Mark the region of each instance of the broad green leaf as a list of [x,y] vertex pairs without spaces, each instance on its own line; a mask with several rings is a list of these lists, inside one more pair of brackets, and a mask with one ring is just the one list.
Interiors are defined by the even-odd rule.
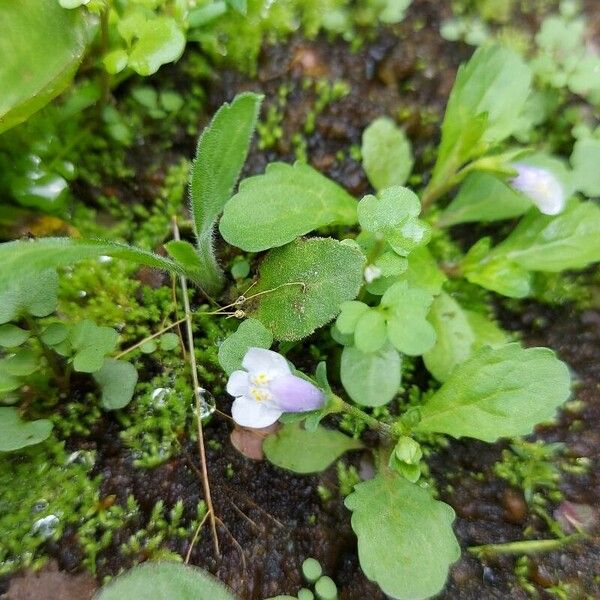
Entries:
[[22,345],[30,336],[30,332],[22,329],[12,324],[8,323],[9,324],[0,325],[0,346],[7,348],[13,348]]
[[365,196],[358,205],[358,219],[362,229],[386,240],[397,254],[406,256],[417,247],[425,245],[430,240],[430,226],[426,223],[417,218],[421,209],[421,204],[416,194],[407,188],[396,186],[382,190],[378,197],[371,195]]
[[447,278],[443,271],[440,270],[436,261],[427,247],[425,246],[414,249],[408,257],[408,263],[407,270],[401,275],[399,279],[406,282],[410,287],[420,288],[433,295],[439,294]]
[[60,322],[56,322],[48,325],[41,333],[41,341],[48,346],[54,346],[60,344],[66,340],[69,334],[70,330],[68,326]]
[[337,327],[340,333],[345,334],[353,334],[359,320],[365,313],[369,311],[369,306],[362,302],[352,300],[344,302],[340,305],[340,313],[336,322]]
[[431,348],[435,342],[436,336],[434,329],[426,318],[434,297],[426,291],[418,288],[411,288],[404,281],[395,284],[386,291],[381,300],[381,307],[384,311],[387,323],[388,338],[398,351],[411,355],[418,355],[422,354]]
[[475,339],[475,337],[466,314],[460,306],[452,297],[445,293],[441,293],[433,302],[428,318],[436,333],[436,341],[433,347],[423,355],[423,360],[428,370],[440,381],[446,381],[456,366],[464,361],[470,356]]
[[385,343],[387,339],[386,321],[384,316],[379,310],[369,310],[360,317],[356,325],[354,333],[354,343],[359,350],[366,353],[378,351]]
[[473,350],[477,350],[483,346],[488,346],[495,348],[509,343],[510,339],[509,335],[485,315],[474,311],[464,310],[466,316],[472,331],[475,337],[473,346]]
[[468,175],[464,181],[456,197],[444,211],[436,225],[444,227],[467,222],[489,222],[497,220],[508,219],[522,215],[531,208],[532,202],[525,196],[517,192],[504,182],[493,175],[485,172],[475,172]]
[[527,270],[512,262],[504,256],[499,256],[490,251],[491,238],[482,238],[475,243],[464,258],[461,264],[461,269],[466,279],[470,282],[509,297],[520,298],[528,296],[532,289],[532,276]]
[[571,158],[571,162],[573,169],[573,177],[575,188],[589,197],[596,197],[600,196],[600,140],[591,138],[589,139],[584,139],[576,141]]
[[449,99],[442,126],[442,138],[437,162],[434,170],[433,181],[440,181],[453,174],[460,165],[486,151],[489,147],[502,141],[512,134],[518,124],[518,119],[529,94],[532,75],[530,69],[516,53],[499,45],[491,45],[478,48],[466,65],[462,65],[459,69]]
[[229,375],[234,371],[242,368],[242,362],[243,358],[250,347],[255,347],[269,349],[273,342],[273,336],[270,330],[265,327],[259,320],[250,318],[241,322],[237,330],[223,341],[219,347],[218,356],[218,360],[225,372]]
[[404,185],[412,171],[413,159],[411,145],[403,130],[397,127],[391,119],[384,117],[375,120],[363,131],[362,144],[362,151],[363,167],[370,182],[378,192],[388,187]]
[[234,595],[219,581],[207,572],[199,568],[172,562],[155,562],[149,561],[137,566],[114,579],[97,593],[95,600],[196,600],[235,600]]
[[356,221],[356,200],[340,186],[308,165],[301,163],[291,165],[284,163],[270,163],[264,174],[245,179],[240,184],[238,193],[226,204],[219,226],[223,238],[230,244],[246,251],[256,252],[284,245],[307,233],[325,226],[334,224],[353,225]]
[[114,350],[117,344],[118,338],[118,333],[110,327],[98,326],[91,320],[86,319],[73,326],[70,336],[70,340],[72,348],[75,353],[73,360],[73,366],[76,371],[80,372],[93,373],[100,370],[104,363],[105,356]]
[[16,353],[12,354],[7,357],[0,360],[0,369],[9,376],[18,377],[26,377],[39,369],[39,360],[35,353],[29,348],[24,349],[19,349]]
[[[11,266],[1,260],[3,248],[14,243],[8,244],[0,244],[0,263],[3,267],[0,277],[0,323],[6,323],[13,320],[24,314],[40,317],[47,316],[55,310],[57,304],[58,282],[58,275],[54,269],[42,268],[40,272],[27,274],[28,263],[24,264],[21,270]],[[15,275],[12,278],[8,277],[11,273]]]
[[313,432],[308,432],[297,423],[284,425],[276,434],[268,436],[263,443],[263,450],[268,460],[278,466],[299,473],[311,473],[323,471],[346,451],[363,448],[362,443],[358,440],[353,439],[336,430],[331,430],[320,426]]
[[142,22],[136,32],[136,40],[129,55],[128,65],[140,75],[146,76],[156,73],[161,66],[179,59],[185,47],[185,36],[174,18],[163,16],[158,17]]
[[107,72],[114,75],[124,70],[128,63],[128,57],[127,52],[123,49],[116,49],[106,54],[102,61]]
[[573,199],[568,204],[564,212],[556,216],[543,215],[536,211],[532,211],[525,216],[514,231],[499,245],[492,251],[491,256],[504,258],[527,270],[536,271],[557,272],[568,269],[581,269],[592,263],[600,261],[600,207],[591,201],[581,202]]
[[102,394],[101,402],[103,407],[108,410],[115,410],[125,407],[132,399],[138,378],[138,374],[136,368],[130,363],[126,361],[110,359],[106,359],[103,364],[100,370],[94,372],[93,376],[100,387]]
[[398,391],[401,381],[401,357],[397,350],[389,344],[375,352],[365,353],[353,346],[344,347],[341,358],[340,371],[341,382],[351,399],[358,404],[366,406],[382,406],[390,402]]
[[[3,267],[0,273],[0,290],[16,278],[21,282],[29,279],[34,282],[42,271],[70,265],[86,259],[96,258],[105,255],[116,257],[186,276],[195,283],[199,283],[195,270],[190,272],[183,266],[149,251],[119,243],[101,240],[84,240],[69,238],[42,238],[32,241],[16,241],[0,244],[0,263]],[[0,302],[0,323],[4,313]],[[32,313],[36,316],[45,316]]]
[[0,407],[0,452],[6,452],[18,450],[24,447],[40,443],[49,437],[53,426],[49,420],[42,419],[28,422],[21,419],[16,408],[8,407]]
[[166,333],[161,335],[159,339],[161,350],[166,351],[170,351],[174,350],[180,346],[180,339],[178,335],[174,333]]
[[292,341],[301,339],[327,323],[337,315],[343,302],[355,298],[361,286],[364,258],[361,252],[353,245],[326,238],[312,238],[297,241],[269,252],[261,264],[259,282],[252,292],[262,294],[256,298],[255,305],[248,313],[259,320],[272,331],[275,339]]
[[8,0],[0,4],[0,55],[2,59],[0,63],[0,133],[24,121],[65,89],[74,75],[95,27],[93,19],[85,10],[64,10],[57,1],[39,0]]
[[203,131],[199,138],[195,158],[190,175],[190,206],[195,225],[198,252],[202,267],[202,284],[208,293],[215,293],[223,286],[223,275],[214,255],[213,242],[215,224],[225,205],[231,195],[247,156],[263,96],[248,92],[237,95],[230,104],[224,104],[215,114],[210,123]]
[[536,424],[551,419],[559,405],[566,401],[570,393],[570,378],[568,368],[548,348],[534,348],[524,349],[515,343],[495,348],[485,347],[479,350],[467,361],[456,367],[446,382],[427,402],[421,409],[422,419],[416,428],[420,431],[446,433],[456,438],[471,437],[491,442],[503,437],[511,437],[525,435],[531,432]]
[[358,551],[361,568],[367,577],[378,584],[385,594],[399,600],[419,600],[433,597],[444,587],[449,567],[460,557],[460,548],[452,529],[455,513],[449,505],[433,499],[428,491],[408,481],[397,473],[389,472],[377,474],[372,480],[355,485],[355,490],[345,501],[346,507],[352,511],[352,527],[358,539]]

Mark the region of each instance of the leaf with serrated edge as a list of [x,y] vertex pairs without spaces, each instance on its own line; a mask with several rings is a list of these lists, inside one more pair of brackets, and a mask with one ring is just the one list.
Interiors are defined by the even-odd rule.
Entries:
[[343,302],[355,298],[363,281],[364,255],[354,246],[329,238],[313,238],[305,240],[298,240],[286,246],[270,251],[261,264],[258,284],[252,291],[257,295],[254,306],[246,312],[259,320],[272,331],[275,339],[292,341],[301,339],[327,323],[337,315]]
[[356,221],[357,201],[340,186],[308,165],[301,163],[291,165],[284,163],[270,163],[264,174],[251,177],[242,181],[238,192],[226,205],[219,225],[221,234],[228,243],[247,251],[256,252],[284,245],[305,234],[325,226],[335,224],[353,225]]
[[392,472],[380,473],[370,480],[357,485],[351,495],[345,500],[346,507],[352,511],[352,527],[358,538],[358,553],[362,570],[369,579],[376,582],[386,595],[399,600],[419,600],[432,597],[444,587],[449,567],[460,557],[460,548],[452,529],[455,513],[449,505],[433,499],[428,491],[408,481],[398,474]]
[[557,409],[570,396],[570,378],[568,368],[548,348],[534,348],[524,349],[514,342],[497,348],[484,347],[476,352],[469,360],[457,366],[444,384],[421,408],[421,420],[417,427],[419,431],[445,433],[457,438],[471,437],[492,443],[502,437],[511,437],[530,434],[536,424],[553,418]]

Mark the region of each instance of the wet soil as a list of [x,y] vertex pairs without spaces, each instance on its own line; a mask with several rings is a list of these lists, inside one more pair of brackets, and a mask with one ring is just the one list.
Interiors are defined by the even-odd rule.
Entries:
[[[473,51],[469,47],[445,42],[438,34],[440,20],[449,15],[449,8],[434,0],[415,0],[404,23],[380,31],[362,49],[352,53],[346,43],[296,38],[284,45],[265,48],[256,80],[231,71],[223,71],[208,85],[209,109],[201,127],[217,107],[241,90],[252,89],[265,93],[267,107],[272,104],[282,83],[290,86],[283,122],[283,136],[272,149],[259,150],[255,141],[244,174],[261,172],[270,160],[294,160],[293,135],[301,131],[315,100],[314,90],[302,88],[305,77],[345,80],[351,87],[350,94],[322,110],[313,132],[305,136],[310,163],[357,195],[371,191],[359,161],[348,156],[348,146],[359,143],[364,127],[376,117],[403,115],[403,124],[414,146],[417,172],[426,172],[431,165],[431,147],[437,140],[443,109],[458,66]],[[209,476],[219,525],[220,558],[215,558],[208,526],[191,553],[191,563],[209,569],[245,600],[257,600],[283,593],[295,594],[302,585],[299,568],[303,559],[312,555],[322,562],[325,573],[336,581],[341,600],[384,600],[382,592],[365,578],[359,567],[349,516],[338,494],[323,502],[316,489],[321,484],[335,491],[338,481],[333,468],[318,476],[299,476],[240,455],[229,443],[230,423],[216,414],[205,428]],[[505,328],[522,332],[525,345],[551,346],[571,367],[578,381],[576,396],[585,402],[582,414],[563,413],[556,425],[541,429],[534,438],[564,442],[571,456],[589,458],[593,464],[585,476],[566,476],[560,486],[567,500],[597,506],[600,502],[600,474],[597,451],[600,445],[600,309],[579,313],[567,307],[553,309],[530,302],[516,314],[498,304],[498,313]],[[525,539],[526,528],[540,538],[551,537],[545,525],[530,512],[520,493],[491,471],[505,445],[456,440],[433,457],[430,465],[442,498],[457,510],[455,529],[463,549],[475,545]],[[201,496],[196,445],[183,439],[181,455],[152,470],[134,469],[130,454],[120,441],[117,421],[106,415],[87,444],[98,451],[96,472],[103,476],[102,497],[121,503],[132,493],[141,507],[141,517],[116,534],[109,548],[100,555],[98,579],[114,574],[146,556],[123,557],[118,548],[147,518],[156,502],[163,499],[168,509],[182,499],[186,517],[192,519]],[[515,558],[507,557],[481,562],[464,550],[461,560],[452,568],[446,588],[439,597],[450,600],[527,598],[514,573]],[[593,576],[600,573],[600,544],[585,543],[533,558],[530,576],[541,598],[552,597],[545,590],[560,581],[573,582],[574,598],[600,598],[600,589]],[[48,550],[64,571],[77,572],[83,557],[73,529]],[[140,189],[119,191],[125,196],[151,199],[158,181],[146,178],[147,168],[159,160],[140,151],[140,161],[133,164],[140,176]],[[195,139],[183,134],[173,140],[166,162],[179,156],[192,157]],[[190,540],[169,540],[168,548],[185,556]],[[219,409],[227,414],[231,402],[226,397],[218,398]],[[161,76],[181,80],[176,69],[165,69]],[[574,419],[583,422],[579,428],[571,427]],[[93,192],[82,190],[92,201]]]

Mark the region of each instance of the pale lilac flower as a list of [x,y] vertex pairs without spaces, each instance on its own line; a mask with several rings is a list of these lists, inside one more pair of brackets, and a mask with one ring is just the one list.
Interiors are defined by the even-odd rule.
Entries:
[[565,191],[561,183],[555,175],[550,171],[546,169],[521,163],[515,163],[511,165],[518,173],[510,182],[513,187],[525,195],[529,197],[542,213],[549,215],[557,215],[564,209],[566,198]]
[[321,390],[309,382],[292,374],[291,370],[285,358],[276,352],[260,348],[252,347],[246,353],[242,362],[245,371],[239,370],[232,373],[227,384],[227,392],[236,398],[232,406],[232,415],[235,422],[242,426],[254,428],[263,428],[275,423],[284,412],[305,412],[320,408],[324,403],[325,397]]

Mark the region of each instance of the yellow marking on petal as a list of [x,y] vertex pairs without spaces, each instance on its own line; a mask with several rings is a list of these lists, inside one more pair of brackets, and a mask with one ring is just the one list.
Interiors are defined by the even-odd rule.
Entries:
[[269,376],[266,373],[262,372],[256,374],[251,377],[251,382],[255,385],[266,385],[270,380]]
[[267,390],[256,387],[253,387],[249,390],[251,395],[257,402],[261,402],[269,400],[272,398],[271,393]]

